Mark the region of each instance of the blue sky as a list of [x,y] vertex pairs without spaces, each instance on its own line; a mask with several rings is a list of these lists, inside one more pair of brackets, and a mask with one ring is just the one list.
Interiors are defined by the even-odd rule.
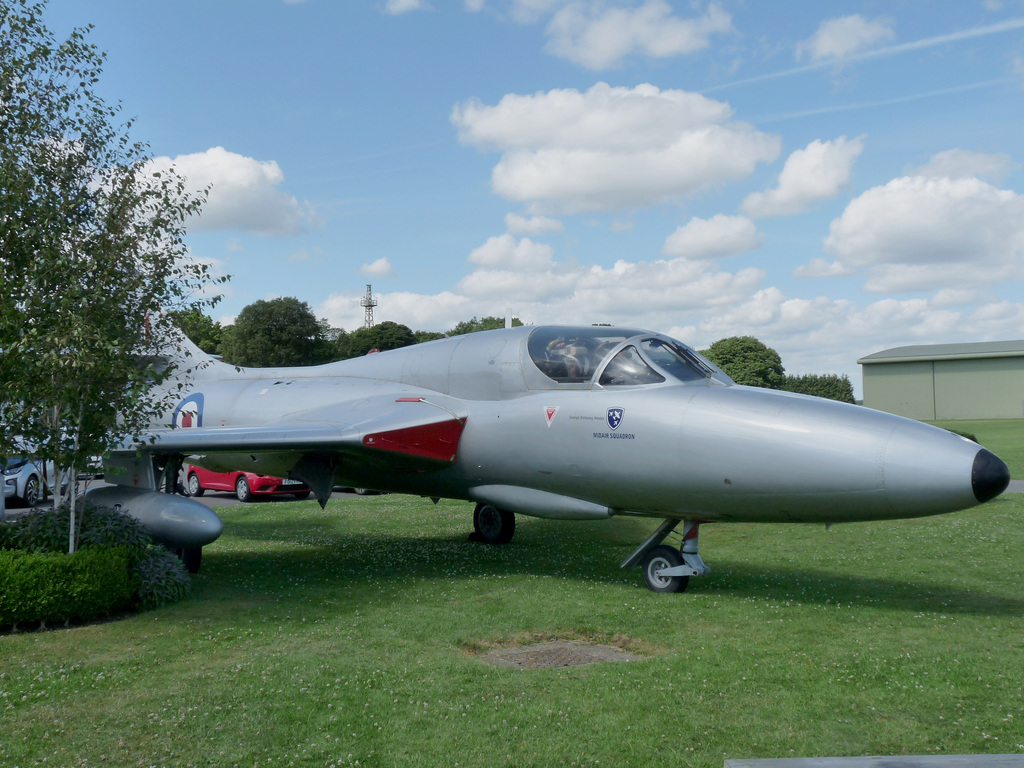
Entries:
[[173,164],[197,187],[212,187],[204,215],[190,225],[191,253],[232,278],[213,316],[227,321],[256,299],[295,295],[336,326],[353,329],[364,322],[359,300],[370,282],[379,301],[374,317],[425,330],[446,330],[463,318],[511,312],[528,323],[616,323],[665,331],[699,348],[728,335],[754,335],[778,350],[789,373],[848,373],[859,391],[858,357],[895,345],[1024,338],[1024,176],[1024,2],[1005,0],[756,3],[584,0],[175,0],[50,0],[45,21],[58,34],[92,23],[92,40],[109,54],[100,92],[135,120],[132,136],[149,143],[157,164]]

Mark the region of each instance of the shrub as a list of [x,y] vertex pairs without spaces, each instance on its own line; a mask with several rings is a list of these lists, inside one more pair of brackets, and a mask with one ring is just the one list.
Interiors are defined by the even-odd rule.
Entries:
[[109,508],[90,505],[86,507],[79,537],[79,547],[83,549],[90,548],[125,547],[133,560],[141,558],[153,541],[144,526],[135,518]]
[[182,562],[164,547],[155,546],[144,527],[131,516],[106,508],[89,505],[80,515],[79,543],[75,555],[67,555],[70,514],[66,511],[44,510],[31,513],[9,523],[0,523],[0,563],[0,626],[37,621],[50,622],[93,619],[130,607],[148,609],[168,604],[185,597],[190,589],[190,579]]
[[0,552],[0,626],[12,626],[22,623],[66,623],[73,620],[88,621],[126,609],[135,599],[137,584],[129,566],[129,554],[123,547],[83,550],[72,555],[12,550]]
[[13,519],[11,522],[0,518],[0,551],[17,548],[15,540],[15,534],[16,530]]
[[[79,515],[80,524],[77,549],[125,547],[132,559],[140,558],[151,542],[151,538],[144,527],[134,518],[106,507],[87,505]],[[9,536],[15,548],[33,552],[67,553],[70,521],[70,511],[49,509],[33,512],[10,524],[14,530]]]
[[139,606],[144,610],[163,606],[177,601],[187,596],[191,585],[189,577],[180,559],[164,547],[157,545],[150,545],[133,567],[139,578],[138,596]]

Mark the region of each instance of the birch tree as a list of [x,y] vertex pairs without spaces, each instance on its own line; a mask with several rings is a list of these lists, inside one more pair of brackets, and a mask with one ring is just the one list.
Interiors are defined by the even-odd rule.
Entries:
[[107,104],[96,92],[105,56],[88,41],[89,28],[73,30],[65,40],[57,40],[42,22],[45,4],[19,0],[0,0],[0,317],[0,454],[32,453],[55,462],[57,478],[69,477],[68,492],[57,504],[71,503],[70,551],[75,550],[75,476],[88,457],[105,453],[124,437],[137,437],[168,404],[153,394],[153,385],[162,383],[175,367],[167,363],[178,336],[167,320],[168,313],[212,305],[211,290],[216,283],[207,266],[191,258],[183,240],[187,218],[198,213],[203,199],[187,193],[184,180],[173,172],[151,173],[147,146],[130,139],[131,122],[120,120],[120,106]]

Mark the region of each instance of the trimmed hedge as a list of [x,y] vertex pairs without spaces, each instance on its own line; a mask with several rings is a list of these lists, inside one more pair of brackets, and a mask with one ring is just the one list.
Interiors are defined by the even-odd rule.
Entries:
[[107,508],[89,506],[81,513],[78,546],[74,555],[67,555],[69,512],[49,510],[31,513],[9,522],[0,522],[0,630],[38,622],[42,625],[92,620],[128,609],[148,610],[175,602],[188,594],[192,583],[182,562],[165,548],[154,544],[143,526],[132,517]]
[[820,375],[809,374],[796,376],[787,375],[781,388],[785,391],[815,396],[853,404],[855,403],[852,384],[846,374],[841,376],[834,374]]
[[126,549],[119,547],[103,549],[83,549],[72,555],[14,550],[0,551],[0,627],[11,627],[20,624],[40,622],[44,625],[76,621],[89,621],[124,610],[132,604],[138,591],[138,578],[130,568],[130,558]]

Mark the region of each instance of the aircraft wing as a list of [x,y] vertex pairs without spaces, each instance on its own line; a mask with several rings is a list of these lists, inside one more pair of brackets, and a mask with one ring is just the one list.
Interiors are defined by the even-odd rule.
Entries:
[[[393,393],[373,396],[303,412],[297,412],[273,422],[257,425],[154,429],[148,441],[125,447],[133,452],[202,456],[259,455],[289,456],[295,461],[289,474],[306,481],[323,504],[327,499],[336,469],[344,464],[354,467],[364,464],[385,464],[396,471],[424,471],[449,465],[456,460],[459,441],[469,414],[462,402],[436,393],[424,394]],[[254,469],[264,474],[278,474]]]

